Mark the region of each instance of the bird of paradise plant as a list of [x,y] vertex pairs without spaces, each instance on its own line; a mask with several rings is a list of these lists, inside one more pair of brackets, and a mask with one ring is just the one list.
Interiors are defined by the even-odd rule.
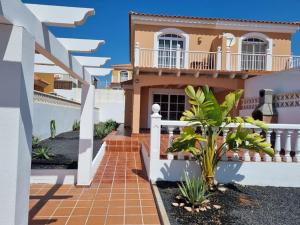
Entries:
[[[244,118],[238,117],[231,117],[230,113],[234,107],[236,107],[243,93],[243,90],[239,90],[229,93],[222,104],[219,104],[212,91],[206,86],[200,88],[196,91],[192,86],[187,86],[185,90],[186,95],[189,97],[189,102],[191,106],[190,110],[186,110],[181,118],[181,121],[188,121],[189,125],[185,127],[179,137],[175,138],[167,151],[170,152],[190,152],[199,164],[203,181],[206,183],[209,190],[213,190],[215,173],[218,163],[226,152],[230,150],[236,152],[240,149],[246,149],[260,153],[262,152],[271,156],[274,156],[274,151],[269,143],[265,142],[264,138],[258,134],[253,132],[249,129],[244,128],[244,123],[249,123],[258,127],[265,131],[268,127],[261,121],[255,120],[251,117]],[[224,129],[228,129],[228,125],[233,123],[237,125],[236,129],[230,129],[227,134],[226,138],[222,144],[217,143],[218,138],[224,131]],[[197,132],[197,127],[201,127],[201,133]]]

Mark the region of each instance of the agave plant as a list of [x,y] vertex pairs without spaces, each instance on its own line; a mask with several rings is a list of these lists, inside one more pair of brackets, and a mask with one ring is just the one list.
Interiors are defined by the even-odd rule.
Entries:
[[[189,126],[184,128],[180,136],[174,139],[168,152],[178,152],[182,151],[191,153],[197,161],[200,167],[202,178],[206,183],[209,189],[214,189],[214,180],[216,168],[223,155],[230,150],[236,152],[242,148],[257,152],[262,152],[272,156],[274,155],[274,151],[269,143],[265,142],[264,138],[248,129],[243,129],[244,123],[250,123],[264,130],[268,129],[262,121],[255,120],[251,117],[244,118],[238,117],[233,118],[230,115],[231,110],[237,105],[243,93],[243,90],[238,90],[228,94],[223,103],[219,104],[211,90],[207,86],[200,88],[196,91],[192,86],[187,86],[185,90],[186,95],[189,97],[189,102],[191,105],[191,109],[184,112],[181,121],[189,121]],[[237,123],[237,128],[229,130],[226,139],[223,144],[218,145],[217,140],[230,123]],[[201,133],[196,132],[197,127],[201,127],[202,132]]]
[[36,148],[40,146],[40,139],[37,137],[33,135],[32,136],[32,149]]
[[184,178],[185,182],[180,182],[182,183],[178,185],[179,187],[180,195],[185,201],[187,203],[191,205],[193,210],[196,207],[201,205],[208,197],[206,185],[204,184],[202,179],[198,177],[199,178],[194,177],[190,178],[186,173]]
[[36,148],[33,152],[33,158],[38,159],[44,159],[48,160],[52,157],[55,156],[51,153],[50,152],[51,149],[48,147],[43,146]]

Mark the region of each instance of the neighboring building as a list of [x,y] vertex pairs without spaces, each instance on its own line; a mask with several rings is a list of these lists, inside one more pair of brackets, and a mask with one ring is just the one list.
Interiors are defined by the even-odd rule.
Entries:
[[51,74],[35,73],[34,78],[34,90],[35,90],[46,93],[53,93],[54,91],[54,76],[55,75]]
[[121,89],[121,83],[132,79],[132,65],[130,64],[122,64],[118,65],[113,65],[112,68],[113,66],[112,74],[112,78],[111,83],[109,87],[113,89]]
[[[300,58],[291,56],[291,35],[297,31],[299,23],[227,19],[202,18],[194,17],[157,15],[130,13],[129,17],[130,29],[130,58],[133,74],[133,80],[124,82],[122,86],[125,90],[125,126],[131,127],[133,134],[139,133],[141,129],[148,129],[150,125],[151,106],[154,102],[160,104],[162,119],[169,120],[178,120],[181,116],[188,103],[184,93],[184,87],[189,84],[196,86],[209,85],[217,96],[218,100],[222,100],[227,93],[233,90],[244,88],[244,80],[256,76],[266,75],[275,71],[280,71],[300,66]],[[121,71],[127,67],[119,66],[117,70]]]

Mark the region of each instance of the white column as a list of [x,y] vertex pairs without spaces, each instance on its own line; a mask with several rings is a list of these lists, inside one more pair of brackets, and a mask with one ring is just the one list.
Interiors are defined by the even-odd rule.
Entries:
[[81,105],[80,127],[79,148],[78,164],[77,179],[77,185],[90,185],[92,177],[92,169],[93,149],[94,127],[94,98],[95,86],[87,84],[82,84]]
[[[271,144],[271,136],[272,130],[267,130],[266,133],[266,142],[270,144]],[[271,156],[267,155],[269,154],[264,154],[264,161],[267,162],[271,162],[272,160]]]
[[28,225],[28,214],[30,179],[31,164],[32,132],[33,91],[34,81],[33,77],[34,65],[35,40],[23,27],[0,24],[0,119],[0,176],[1,180],[0,191],[0,224],[11,225]]
[[135,45],[135,56],[134,61],[135,59],[134,64],[134,66],[138,67],[139,65],[140,67],[140,47],[139,42],[136,42]]
[[[223,144],[226,140],[226,139],[229,129],[224,129],[223,132]],[[227,148],[224,155],[223,153],[221,160],[222,159],[223,161],[227,161],[228,160],[227,155]]]
[[151,121],[150,140],[150,167],[149,178],[151,181],[155,181],[156,180],[155,173],[156,162],[160,159],[160,147],[161,127],[161,115],[159,114],[160,108],[161,107],[157,104],[153,104],[152,109],[153,113],[151,116]]
[[231,56],[230,47],[226,47],[226,69],[227,71],[231,71],[232,67],[231,69]]
[[276,131],[275,147],[275,153],[274,160],[275,162],[279,162],[283,161],[281,159],[280,153],[281,149],[281,138],[282,130],[276,130],[275,133]]
[[291,149],[291,135],[293,134],[293,130],[287,130],[286,135],[285,151],[285,155],[283,159],[283,161],[288,162],[292,162],[292,159],[290,155]]
[[180,69],[181,65],[180,67],[180,60],[181,62],[180,58],[181,60],[180,54],[181,56],[181,49],[179,44],[177,44],[176,53],[176,68],[179,69]]
[[266,70],[268,71],[272,71],[272,57],[271,50],[269,49],[265,50],[267,51],[266,60]]
[[[261,160],[261,158],[260,153],[256,152],[254,154],[253,160],[256,162],[260,162]],[[254,129],[254,132],[259,134],[260,135],[262,130],[260,129]]]
[[216,70],[221,70],[222,64],[222,51],[220,46],[219,45],[217,49],[216,64]]
[[299,163],[300,161],[300,130],[297,130],[296,144],[295,147],[295,154],[294,161]]

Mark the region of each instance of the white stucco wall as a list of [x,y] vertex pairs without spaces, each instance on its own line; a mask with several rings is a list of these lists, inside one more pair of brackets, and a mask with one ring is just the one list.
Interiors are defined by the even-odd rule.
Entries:
[[34,103],[33,120],[33,135],[38,137],[41,139],[45,139],[50,137],[50,121],[55,119],[56,127],[56,132],[57,134],[68,131],[72,130],[72,126],[75,120],[79,120],[80,116],[80,107],[77,108],[73,107],[66,107],[58,105],[45,104],[39,103]]
[[[292,71],[286,71],[275,73],[270,75],[253,77],[245,81],[245,93],[244,98],[259,97],[259,90],[264,89],[274,89],[274,94],[291,93],[295,92],[300,93],[300,70],[294,70]],[[300,124],[300,107],[277,107],[278,115],[278,123],[289,123]],[[248,116],[252,114],[253,109],[249,110],[240,110],[240,116]]]
[[[124,92],[123,90],[101,89],[95,89],[95,107],[99,108],[99,113],[98,117],[100,121],[105,121],[109,119],[113,119],[119,123],[124,123],[125,100]],[[55,93],[68,99],[77,101],[81,102],[81,88],[74,88],[71,90],[65,90],[55,89]]]

